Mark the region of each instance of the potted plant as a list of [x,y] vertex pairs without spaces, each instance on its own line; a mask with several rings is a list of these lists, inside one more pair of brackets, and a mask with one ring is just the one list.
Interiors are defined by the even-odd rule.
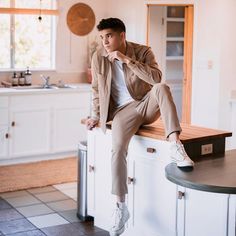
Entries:
[[91,66],[91,60],[94,53],[97,49],[99,47],[99,43],[97,38],[96,36],[91,40],[88,36],[88,62],[87,73],[87,77],[88,83],[91,83],[92,81]]

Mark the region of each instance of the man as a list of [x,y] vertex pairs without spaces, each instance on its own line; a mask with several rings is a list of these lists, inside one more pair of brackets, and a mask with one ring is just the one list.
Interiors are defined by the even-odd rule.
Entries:
[[97,26],[102,42],[103,47],[94,54],[92,60],[92,67],[93,113],[91,118],[87,120],[87,128],[92,129],[100,122],[102,130],[105,132],[106,128],[106,122],[112,120],[112,158],[111,162],[112,174],[112,194],[117,195],[117,204],[115,212],[115,220],[110,230],[110,236],[123,234],[125,224],[129,218],[129,213],[125,201],[125,194],[127,194],[127,166],[126,159],[129,142],[132,136],[136,133],[140,126],[153,122],[161,116],[165,127],[166,137],[171,143],[171,158],[179,167],[194,166],[193,162],[186,153],[179,139],[181,128],[178,119],[176,110],[169,87],[161,82],[161,72],[150,48],[145,46],[126,41],[126,29],[124,24],[120,19],[114,18],[102,19]]

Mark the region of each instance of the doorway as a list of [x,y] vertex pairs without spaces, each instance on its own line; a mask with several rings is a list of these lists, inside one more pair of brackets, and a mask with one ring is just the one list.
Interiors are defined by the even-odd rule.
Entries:
[[163,5],[151,4],[147,6],[147,44],[151,47],[163,74],[163,81],[169,85],[176,105],[178,116],[180,121],[186,123],[191,123],[191,101],[192,79],[192,55],[193,33],[193,5]]

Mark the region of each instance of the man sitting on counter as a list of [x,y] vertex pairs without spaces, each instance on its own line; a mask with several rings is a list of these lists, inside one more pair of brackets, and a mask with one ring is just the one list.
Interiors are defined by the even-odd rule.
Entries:
[[178,167],[192,167],[194,163],[187,154],[179,138],[181,129],[177,114],[176,108],[169,88],[165,83],[161,83],[161,78],[162,74],[156,61],[153,53],[149,47],[126,41],[126,28],[124,24],[120,19],[114,18],[102,19],[97,26],[103,47],[97,50],[94,54],[92,60],[92,90],[93,94],[92,107],[92,117],[86,121],[87,129],[92,129],[100,122],[102,131],[106,132],[106,122],[112,121],[112,157],[111,161],[112,175],[112,194],[117,195],[117,202],[114,216],[114,222],[110,230],[110,236],[116,236],[124,233],[124,227],[130,216],[128,209],[125,203],[125,196],[128,192],[127,183],[127,163],[126,159],[128,147],[131,138],[138,130],[140,126],[152,123],[161,116],[164,123],[166,139],[171,142],[170,149],[170,157],[172,161],[176,163]]

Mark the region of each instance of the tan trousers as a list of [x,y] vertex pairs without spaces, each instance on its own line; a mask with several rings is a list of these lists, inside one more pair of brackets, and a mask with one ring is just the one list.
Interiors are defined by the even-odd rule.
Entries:
[[138,130],[140,126],[154,122],[156,120],[161,116],[164,123],[165,131],[167,137],[174,132],[181,132],[181,129],[177,115],[176,109],[169,87],[165,84],[159,83],[154,85],[150,92],[140,101],[134,101],[114,111],[113,114],[109,114],[112,120],[112,158],[111,162],[112,178],[112,194],[116,195],[121,196],[125,195],[128,191],[127,186],[127,163],[126,159],[128,147],[131,138]]

